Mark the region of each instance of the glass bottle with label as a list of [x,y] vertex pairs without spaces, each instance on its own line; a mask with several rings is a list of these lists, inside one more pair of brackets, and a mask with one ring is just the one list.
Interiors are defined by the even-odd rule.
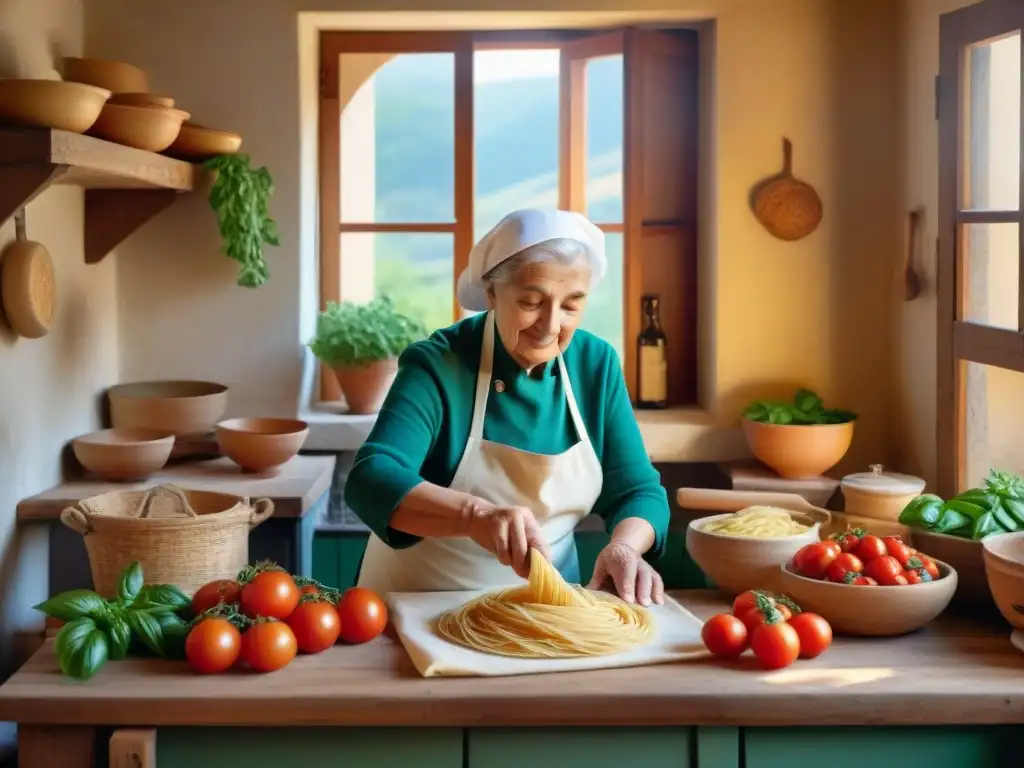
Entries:
[[637,408],[646,409],[661,409],[667,407],[667,338],[661,327],[659,315],[659,298],[655,295],[644,295],[642,299],[644,318],[644,326],[637,339]]

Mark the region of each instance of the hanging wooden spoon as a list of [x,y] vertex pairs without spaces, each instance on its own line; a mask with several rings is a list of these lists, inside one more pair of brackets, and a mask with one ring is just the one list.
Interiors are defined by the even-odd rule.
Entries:
[[911,211],[908,216],[908,229],[907,248],[904,261],[903,280],[903,286],[904,302],[912,301],[920,295],[921,289],[920,279],[914,268],[914,261],[917,254],[921,227],[924,214],[923,208],[918,208]]

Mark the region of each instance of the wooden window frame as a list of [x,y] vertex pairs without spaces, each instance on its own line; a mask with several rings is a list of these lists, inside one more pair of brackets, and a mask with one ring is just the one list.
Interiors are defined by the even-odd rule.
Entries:
[[[969,117],[969,84],[965,55],[971,47],[1024,29],[1024,5],[1018,0],[986,0],[940,16],[940,68],[937,84],[937,115],[939,126],[939,160],[937,272],[937,365],[937,437],[938,493],[947,498],[963,490],[966,482],[966,365],[971,362],[1024,373],[1024,295],[1024,290],[1018,294],[1018,331],[988,326],[967,320],[969,265],[963,235],[967,224],[1017,223],[1019,236],[1018,270],[1020,287],[1024,286],[1024,129],[1021,138],[1019,195],[1017,210],[981,210],[962,207],[969,168],[964,156],[964,138]],[[1021,109],[1024,114],[1024,81],[1022,77]]]
[[[584,59],[622,53],[625,62],[623,106],[623,213],[621,222],[594,222],[606,233],[623,233],[624,374],[631,397],[635,396],[636,351],[632,342],[640,332],[640,297],[644,292],[642,248],[649,236],[678,235],[683,227],[693,239],[682,268],[684,284],[664,292],[662,307],[674,301],[672,325],[665,323],[670,343],[680,346],[673,356],[678,369],[671,372],[677,378],[671,392],[676,405],[696,402],[697,361],[696,216],[660,221],[644,220],[644,180],[638,163],[630,163],[630,149],[642,141],[638,123],[642,104],[642,68],[629,62],[640,60],[637,30],[571,30],[481,31],[322,32],[320,39],[320,93],[318,123],[320,308],[341,298],[341,232],[452,232],[455,280],[465,267],[474,241],[473,52],[486,49],[560,48],[564,54],[560,81],[559,158],[559,207],[585,213],[585,144],[578,139],[584,124],[583,100],[570,95],[583,93],[583,68],[566,67],[564,51],[573,46]],[[454,222],[341,223],[341,106],[339,96],[339,66],[342,53],[430,53],[454,53],[455,81],[455,181]],[[319,402],[341,401],[341,393],[333,373],[325,365],[319,365]],[[692,123],[684,128],[696,136],[697,122],[695,93]],[[694,200],[697,175],[695,146],[693,164]],[[456,297],[453,308],[453,319],[461,316]]]

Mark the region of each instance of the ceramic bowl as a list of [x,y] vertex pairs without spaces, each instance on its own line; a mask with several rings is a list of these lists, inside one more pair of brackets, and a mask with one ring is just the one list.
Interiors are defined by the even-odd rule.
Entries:
[[171,109],[175,107],[175,100],[171,97],[147,93],[117,93],[112,95],[109,101],[112,104],[127,105],[131,106],[156,107]]
[[72,439],[72,447],[75,456],[85,469],[104,479],[114,481],[128,481],[144,479],[164,466],[168,461],[174,442],[174,436],[168,432],[148,429],[115,429],[97,431]]
[[238,153],[242,142],[242,137],[235,133],[210,128],[186,122],[182,126],[175,140],[166,150],[165,154],[177,158],[192,161],[200,161],[214,156]]
[[753,455],[784,479],[802,479],[818,477],[836,465],[845,456],[852,442],[855,422],[824,425],[787,425],[769,424],[743,419],[742,424],[744,436]]
[[199,436],[208,434],[223,416],[227,408],[228,388],[219,383],[196,381],[153,381],[117,385],[108,390],[112,426],[116,428],[142,428],[166,431],[178,436]]
[[956,571],[944,562],[934,560],[940,574],[938,580],[905,586],[856,586],[812,579],[793,572],[788,563],[780,566],[781,580],[781,591],[788,595],[804,610],[820,614],[830,623],[835,633],[860,636],[898,636],[920,629],[941,614],[949,604],[957,588],[958,579]]
[[106,89],[114,93],[141,93],[149,91],[148,77],[145,71],[129,63],[92,58],[67,57],[63,58],[63,80],[87,84]]
[[1024,630],[1024,531],[987,537],[981,541],[984,557],[985,570],[989,587],[996,605],[1003,617],[1017,629]]
[[134,106],[107,102],[89,133],[99,138],[134,148],[152,152],[159,152],[166,149],[175,141],[184,120],[188,118],[189,114],[180,110],[151,106]]
[[986,606],[991,610],[994,606],[986,572],[984,552],[982,542],[911,527],[911,533],[908,541],[917,549],[931,557],[947,563],[958,572],[958,581],[956,601],[975,608]]
[[702,530],[707,524],[729,517],[732,513],[709,516],[692,520],[686,530],[686,546],[688,554],[718,589],[733,595],[752,589],[780,590],[779,566],[790,561],[799,549],[806,545],[820,540],[820,522],[808,514],[791,510],[792,519],[810,526],[808,530],[796,535],[772,538],[762,538],[731,536]]
[[0,79],[0,124],[57,129],[82,134],[95,123],[111,94],[109,90],[74,82],[40,79]]
[[304,444],[309,431],[308,424],[301,420],[278,418],[240,418],[220,422],[216,427],[216,435],[221,451],[246,471],[266,471],[277,467],[294,457]]

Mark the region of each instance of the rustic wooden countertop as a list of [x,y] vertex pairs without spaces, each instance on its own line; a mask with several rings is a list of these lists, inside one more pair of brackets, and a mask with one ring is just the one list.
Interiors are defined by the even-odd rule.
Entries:
[[[301,657],[280,672],[260,675],[240,671],[206,678],[191,673],[185,663],[134,659],[108,663],[90,683],[75,683],[60,676],[49,641],[0,690],[0,721],[60,725],[225,725],[278,726],[318,724],[384,726],[581,725],[932,725],[1020,723],[1024,718],[1024,656],[1010,645],[1007,625],[946,616],[917,634],[891,639],[838,639],[825,655],[772,673],[759,670],[751,657],[728,663],[711,660],[627,669],[497,678],[423,679],[415,671],[398,640],[385,636],[363,646],[337,646],[317,656]],[[676,592],[676,598],[704,618],[725,608],[725,600],[718,592]]]
[[330,487],[335,461],[334,455],[298,455],[273,472],[261,473],[247,473],[226,457],[203,461],[169,464],[143,482],[115,483],[86,478],[67,482],[20,502],[17,507],[18,521],[57,520],[65,507],[73,505],[82,499],[109,492],[141,490],[163,483],[172,483],[186,489],[211,491],[252,498],[270,498],[275,504],[274,517],[302,517]]

